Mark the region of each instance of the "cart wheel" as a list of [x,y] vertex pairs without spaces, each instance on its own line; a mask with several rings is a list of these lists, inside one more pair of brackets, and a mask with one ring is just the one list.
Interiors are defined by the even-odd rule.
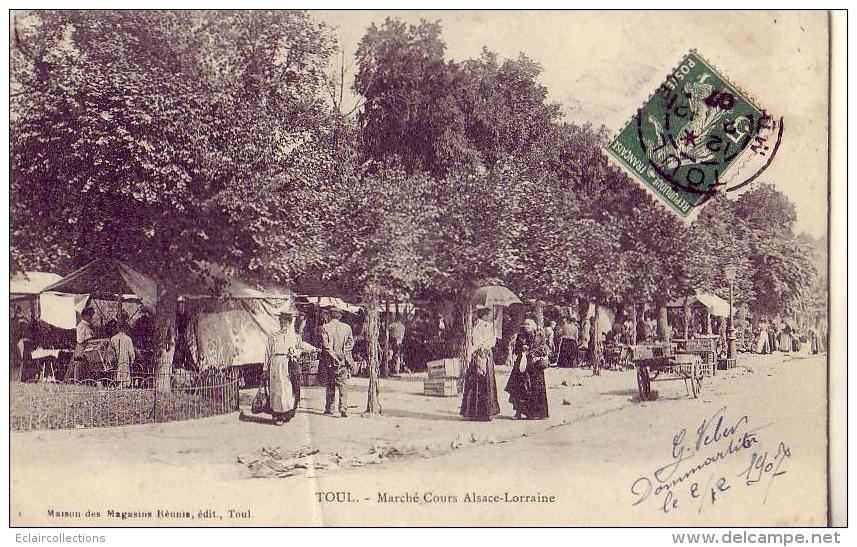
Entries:
[[648,371],[645,366],[637,366],[637,374],[638,388],[641,401],[645,401],[649,400],[650,394],[650,381]]

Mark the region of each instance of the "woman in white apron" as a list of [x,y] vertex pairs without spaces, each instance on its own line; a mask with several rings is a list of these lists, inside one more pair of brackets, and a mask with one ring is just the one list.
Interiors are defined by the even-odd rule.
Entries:
[[296,410],[296,399],[289,371],[289,364],[291,360],[296,360],[302,351],[315,350],[313,346],[299,339],[294,328],[295,318],[299,314],[293,303],[279,311],[280,330],[269,336],[266,348],[265,359],[263,367],[263,378],[268,379],[271,413],[275,425],[282,425],[293,417]]
[[770,343],[768,333],[768,325],[766,321],[762,320],[759,325],[758,329],[759,331],[755,346],[755,353],[761,354],[770,353]]

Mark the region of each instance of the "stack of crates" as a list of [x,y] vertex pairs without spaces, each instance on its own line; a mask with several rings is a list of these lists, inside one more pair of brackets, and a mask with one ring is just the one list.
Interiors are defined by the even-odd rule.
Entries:
[[300,362],[300,378],[301,386],[317,386],[321,384],[321,381],[319,367],[319,356],[317,352],[306,352],[301,355]]
[[717,351],[716,342],[716,338],[712,337],[703,337],[701,338],[687,340],[683,353],[692,353],[700,356],[701,360],[701,369],[706,376],[712,376],[716,374],[716,357]]
[[424,382],[424,395],[433,396],[449,397],[458,395],[459,391],[459,380],[461,372],[460,358],[449,358],[427,362],[428,377]]

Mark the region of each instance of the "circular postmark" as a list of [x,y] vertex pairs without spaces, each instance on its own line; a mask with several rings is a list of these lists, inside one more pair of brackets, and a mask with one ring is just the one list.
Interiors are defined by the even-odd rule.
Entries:
[[[651,171],[677,190],[701,196],[692,206],[698,208],[719,191],[732,192],[744,187],[759,177],[772,163],[779,149],[784,129],[783,118],[775,119],[763,111],[759,116],[751,112],[734,117],[717,115],[716,108],[729,113],[734,103],[734,96],[730,93],[712,91],[705,100],[705,111],[693,110],[688,105],[670,104],[660,124],[650,114],[639,108],[635,117],[637,140]],[[653,147],[652,140],[644,137],[644,126],[646,115],[656,127],[658,141]],[[705,127],[704,121],[721,118]],[[691,92],[686,92],[684,97],[691,98]],[[695,127],[703,128],[698,134]],[[686,123],[675,123],[682,120]]]
[[782,118],[776,119],[755,104],[752,98],[732,84],[695,51],[691,50],[645,102],[632,119],[606,146],[608,157],[684,219],[693,220],[695,210],[718,192],[733,192],[749,184],[770,166],[778,151],[784,128]]

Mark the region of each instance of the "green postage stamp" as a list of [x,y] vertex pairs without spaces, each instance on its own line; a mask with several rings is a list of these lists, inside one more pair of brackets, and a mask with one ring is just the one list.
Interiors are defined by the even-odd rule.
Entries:
[[608,155],[633,178],[686,222],[692,221],[704,203],[718,191],[731,192],[749,184],[768,166],[775,155],[782,135],[782,120],[774,120],[743,92],[731,83],[696,52],[691,50],[622,130],[607,146]]

